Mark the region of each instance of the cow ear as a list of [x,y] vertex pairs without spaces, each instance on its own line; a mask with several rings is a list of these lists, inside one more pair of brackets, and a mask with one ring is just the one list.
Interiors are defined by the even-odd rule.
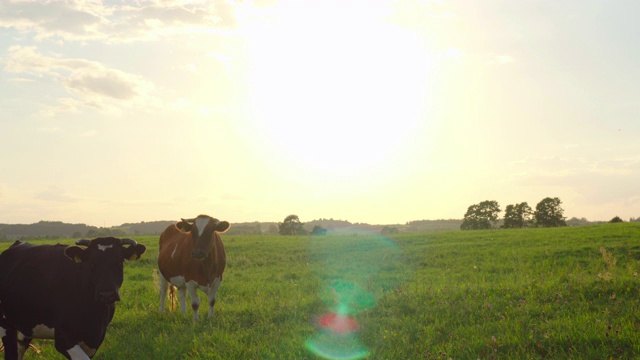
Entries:
[[215,231],[219,232],[220,233],[226,232],[230,227],[230,223],[226,221],[220,221],[217,225],[215,229]]
[[86,250],[78,246],[70,246],[66,248],[65,247],[64,253],[67,257],[77,263],[80,263],[86,260]]
[[182,232],[188,232],[192,230],[192,228],[193,224],[183,220],[177,223],[176,222],[176,227]]
[[141,244],[136,244],[138,245],[128,247],[124,249],[124,251],[123,255],[124,259],[131,261],[138,260],[141,256],[146,250],[145,246]]

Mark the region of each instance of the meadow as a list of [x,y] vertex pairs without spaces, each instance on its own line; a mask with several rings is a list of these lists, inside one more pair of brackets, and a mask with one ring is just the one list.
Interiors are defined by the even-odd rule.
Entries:
[[[125,263],[125,279],[115,317],[109,328],[106,339],[94,359],[315,359],[330,358],[412,359],[640,359],[640,292],[638,288],[640,268],[640,223],[623,223],[592,226],[537,229],[437,232],[392,235],[389,239],[379,235],[301,236],[223,236],[227,252],[228,264],[218,296],[214,318],[206,319],[206,308],[200,308],[201,322],[193,323],[191,313],[158,313],[157,237],[135,237],[149,248],[141,260]],[[27,352],[27,359],[61,359],[50,341],[33,340],[41,353]],[[326,316],[337,313],[349,320],[347,327],[328,329]],[[73,240],[55,241],[72,244]],[[1,250],[11,244],[1,243]]]

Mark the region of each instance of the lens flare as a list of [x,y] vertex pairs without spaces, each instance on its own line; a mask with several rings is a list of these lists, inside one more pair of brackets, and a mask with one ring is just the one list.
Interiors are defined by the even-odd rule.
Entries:
[[317,333],[306,341],[305,345],[309,351],[322,358],[339,360],[360,359],[370,355],[370,351],[362,344],[357,335],[362,328],[356,317],[360,312],[374,308],[377,297],[398,285],[403,272],[399,270],[403,267],[401,251],[396,244],[387,238],[376,234],[363,235],[337,236],[320,240],[312,239],[310,254],[319,266],[317,272],[321,285],[320,296],[328,308],[327,312],[316,318]]
[[346,334],[354,331],[358,329],[358,325],[357,321],[353,318],[347,315],[343,315],[334,313],[328,313],[323,316],[318,320],[318,324],[321,328],[326,329],[338,334]]
[[321,331],[306,342],[306,347],[315,354],[326,359],[339,360],[350,360],[361,359],[369,355],[369,351],[362,345],[354,333],[348,333],[337,336],[334,333]]

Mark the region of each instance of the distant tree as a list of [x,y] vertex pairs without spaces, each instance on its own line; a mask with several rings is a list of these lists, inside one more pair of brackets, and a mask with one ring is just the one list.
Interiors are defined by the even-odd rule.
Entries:
[[487,200],[480,203],[469,206],[466,213],[465,213],[463,221],[460,227],[463,230],[468,230],[491,229],[498,220],[498,215],[501,210],[497,201],[491,201]]
[[327,229],[320,227],[322,226],[316,225],[315,225],[312,230],[311,235],[326,235],[327,233]]
[[96,229],[91,229],[87,231],[86,236],[87,238],[91,238],[98,237],[99,235],[98,230]]
[[278,226],[275,224],[270,224],[266,233],[269,234],[278,234],[279,232]]
[[609,223],[619,223],[624,222],[620,217],[616,216],[610,220]]
[[126,236],[126,234],[123,230],[114,228],[99,227],[101,228],[95,229],[91,229],[87,231],[86,236],[87,238],[108,237],[122,237]]
[[513,205],[508,205],[505,209],[504,223],[503,226],[505,228],[523,228],[529,225],[532,221],[531,219],[533,212],[531,208],[526,201],[524,202]]
[[589,220],[584,217],[581,218],[573,217],[565,221],[568,227],[569,226],[582,226],[587,225],[590,223]]
[[290,215],[285,218],[283,222],[278,224],[279,232],[280,235],[302,235],[307,233],[304,229],[304,224],[300,222],[298,215]]
[[381,231],[382,236],[383,235],[394,234],[398,234],[399,232],[398,228],[396,227],[394,227],[384,226]]
[[113,229],[110,235],[114,237],[126,237],[127,235],[127,234],[124,230],[120,229]]
[[555,227],[566,226],[565,218],[563,215],[564,211],[561,206],[561,200],[557,197],[552,198],[548,197],[540,201],[536,206],[534,214],[536,225],[540,227]]
[[250,223],[242,223],[236,224],[228,230],[227,234],[232,235],[261,235],[262,231],[261,226],[259,222],[254,222]]

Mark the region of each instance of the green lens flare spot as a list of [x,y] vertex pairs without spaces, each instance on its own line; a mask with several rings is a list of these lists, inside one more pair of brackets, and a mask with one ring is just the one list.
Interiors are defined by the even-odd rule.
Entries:
[[344,335],[338,335],[328,332],[320,332],[310,339],[305,344],[307,349],[316,355],[326,359],[337,360],[353,360],[365,358],[369,355],[369,351],[364,347],[353,333]]

